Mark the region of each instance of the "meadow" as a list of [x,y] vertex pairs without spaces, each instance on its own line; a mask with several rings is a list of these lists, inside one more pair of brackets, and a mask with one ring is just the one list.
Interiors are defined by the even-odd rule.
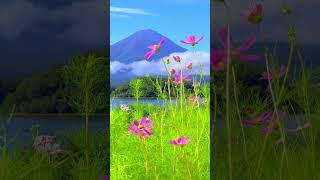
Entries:
[[[226,9],[228,20],[225,27],[220,28],[218,36],[221,48],[212,49],[211,53],[212,57],[211,61],[213,72],[211,82],[212,91],[215,95],[211,112],[213,116],[213,133],[211,158],[213,163],[210,175],[215,179],[291,179],[320,179],[320,175],[317,171],[319,167],[319,144],[317,140],[319,136],[320,91],[319,80],[319,69],[307,66],[302,50],[298,43],[292,18],[290,6],[286,4],[279,8],[288,21],[288,27],[287,31],[289,46],[289,52],[286,64],[279,64],[279,52],[273,47],[264,46],[264,54],[256,55],[249,55],[245,52],[253,46],[257,36],[250,36],[237,48],[231,46],[232,42],[230,6],[226,1],[222,1]],[[264,34],[263,29],[263,6],[259,3],[253,3],[246,13],[244,19],[248,24],[248,29],[258,28],[263,41]],[[242,78],[252,62],[262,60],[264,67],[262,71],[258,72],[258,76],[251,76],[251,81],[260,83],[250,83]],[[293,65],[299,63],[299,67]]]
[[[209,84],[204,82],[201,77],[198,81],[191,77],[192,64],[176,56],[171,59],[167,58],[163,60],[164,67],[168,73],[168,79],[164,81],[157,78],[149,78],[149,86],[154,86],[156,90],[157,99],[166,101],[163,106],[158,106],[151,104],[145,104],[139,103],[139,98],[144,95],[141,88],[143,81],[140,79],[133,79],[130,84],[132,96],[136,98],[136,103],[130,104],[123,104],[119,107],[111,108],[110,117],[110,155],[111,179],[210,179],[210,89]],[[150,46],[151,51],[144,57],[148,60],[151,59],[152,54],[159,52],[164,40],[157,45]],[[175,63],[181,63],[178,74],[174,68],[168,68]],[[196,42],[194,37],[189,37],[188,40]],[[188,85],[192,85],[191,89],[184,88]]]

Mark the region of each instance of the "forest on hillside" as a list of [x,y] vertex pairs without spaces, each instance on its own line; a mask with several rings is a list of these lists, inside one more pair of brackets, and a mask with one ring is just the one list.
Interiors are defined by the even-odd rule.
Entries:
[[[85,54],[73,56],[67,65],[57,65],[53,66],[41,73],[25,79],[19,80],[0,80],[0,111],[3,113],[9,113],[14,106],[15,108],[15,113],[20,113],[24,114],[33,113],[39,113],[43,114],[50,113],[74,113],[78,111],[70,105],[69,97],[75,94],[76,89],[69,85],[66,85],[66,81],[63,73],[63,69],[75,64],[81,65],[82,63],[86,67],[87,60],[90,56],[96,59],[96,67],[99,67],[93,73],[105,74],[105,76],[100,76],[104,79],[100,82],[104,82],[95,90],[97,94],[102,93],[107,94],[108,85],[107,68],[109,70],[106,52],[90,52]],[[106,112],[107,107],[107,103],[105,103],[105,107],[98,110],[94,113],[101,113]],[[79,70],[80,75],[85,73],[80,70]]]

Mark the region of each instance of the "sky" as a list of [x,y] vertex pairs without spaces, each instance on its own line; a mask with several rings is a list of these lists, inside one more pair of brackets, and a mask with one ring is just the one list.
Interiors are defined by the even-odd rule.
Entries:
[[[288,19],[282,14],[281,7],[283,2],[288,3],[291,9],[293,22],[295,27],[298,43],[307,44],[320,44],[320,25],[317,20],[320,16],[320,0],[273,0],[263,1],[255,0],[263,4],[263,19],[262,24],[267,41],[274,43],[275,42],[287,42],[287,31]],[[228,0],[232,19],[232,30],[233,40],[239,42],[244,40],[248,36],[253,33],[257,34],[258,30],[244,21],[242,15],[248,8],[252,0]],[[211,4],[213,29],[216,34],[219,29],[226,24],[226,11],[222,3],[213,1]],[[215,33],[212,38],[217,39],[216,35]],[[262,39],[258,37],[258,42]]]
[[183,47],[188,48],[188,46],[184,46],[179,43],[180,40],[184,40],[190,35],[194,35],[197,37],[204,35],[204,40],[197,46],[197,50],[209,52],[210,46],[210,0],[163,0],[159,1],[149,0],[140,0],[136,1],[122,0],[110,0],[110,43],[111,45],[129,36],[135,32],[144,29],[152,29],[167,37]]
[[4,76],[5,72],[10,75],[15,74],[28,74],[37,73],[42,70],[45,70],[53,64],[59,64],[69,59],[73,56],[79,53],[84,53],[91,49],[96,49],[100,50],[106,48],[107,30],[107,5],[106,0],[48,0],[1,0],[0,6],[0,78]]

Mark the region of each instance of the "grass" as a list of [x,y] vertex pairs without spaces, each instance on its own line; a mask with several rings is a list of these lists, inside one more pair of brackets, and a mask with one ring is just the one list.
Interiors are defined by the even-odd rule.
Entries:
[[[175,179],[190,178],[188,168],[191,172],[192,179],[209,179],[210,169],[209,138],[209,126],[210,120],[209,105],[207,102],[203,107],[197,108],[190,104],[185,105],[182,114],[179,108],[179,104],[175,107],[170,108],[166,107],[155,107],[152,105],[133,104],[134,110],[130,113],[122,111],[118,109],[111,112],[111,176],[115,179]],[[132,124],[132,119],[140,120],[141,117],[151,115],[154,122],[154,135],[145,140],[146,150],[146,154],[144,154],[143,142],[140,141],[138,137],[128,136],[128,124]],[[184,147],[175,147],[169,143],[171,139],[176,139],[184,134],[188,138],[192,136],[192,141]],[[147,155],[150,174],[146,175],[144,167],[145,167],[144,155]],[[181,159],[183,152],[186,153],[188,164]]]
[[[319,88],[319,81],[316,76],[320,71],[307,68],[300,48],[297,44],[295,30],[289,11],[283,11],[284,15],[288,21],[288,36],[289,48],[288,61],[286,65],[287,69],[284,75],[281,76],[279,70],[280,65],[277,53],[282,52],[270,51],[266,45],[264,49],[263,59],[268,75],[271,71],[272,79],[268,79],[260,88],[255,88],[244,84],[238,77],[246,71],[239,71],[236,62],[236,58],[230,58],[230,47],[224,50],[227,54],[227,75],[223,72],[216,73],[211,76],[215,77],[219,74],[226,78],[222,80],[231,86],[225,87],[217,81],[213,81],[213,92],[219,92],[219,99],[213,108],[213,113],[217,115],[217,121],[220,126],[213,126],[214,132],[211,157],[213,164],[211,171],[211,176],[215,179],[228,179],[261,180],[278,179],[283,180],[320,179],[320,175],[317,171],[320,167],[320,145],[317,140],[319,136],[320,93]],[[271,119],[277,124],[275,132],[268,135],[261,135],[261,124],[250,128],[244,127],[243,120],[251,118],[246,112],[246,108],[250,108],[255,114],[261,114],[266,111],[272,112]],[[288,116],[287,123],[297,123],[299,127],[308,122],[310,126],[296,133],[288,133],[289,128],[279,116],[277,112],[284,111]],[[265,37],[260,22],[251,24],[252,27],[258,27],[260,31],[260,37]],[[296,59],[301,67],[298,71],[293,65]],[[227,36],[229,45],[231,40],[230,30],[228,29]],[[227,4],[224,0],[226,11],[229,12],[229,7],[232,3]],[[228,13],[228,27],[230,27],[231,21],[231,17]],[[279,139],[283,139],[283,143],[277,143]],[[299,116],[302,120],[294,120]],[[219,89],[226,89],[226,91],[219,91]],[[286,10],[291,9],[287,5]]]
[[65,152],[63,154],[55,156],[51,156],[43,154],[39,154],[34,151],[31,145],[21,148],[17,147],[9,150],[6,155],[0,157],[0,180],[7,180],[17,179],[27,180],[54,180],[58,179],[65,180],[99,180],[106,172],[106,167],[108,155],[107,140],[108,133],[103,132],[99,132],[89,135],[89,160],[87,163],[85,156],[86,150],[85,152],[86,145],[84,144],[85,140],[85,129],[79,129],[78,131],[68,134],[67,137],[63,137],[62,148]]

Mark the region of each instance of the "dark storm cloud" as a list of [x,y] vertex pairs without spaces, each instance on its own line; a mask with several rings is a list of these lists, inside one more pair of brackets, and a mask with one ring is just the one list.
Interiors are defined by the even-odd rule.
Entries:
[[[308,0],[304,1],[300,0],[293,0],[289,1],[285,1],[291,6],[294,23],[297,33],[298,41],[302,43],[320,43],[320,24],[316,23],[317,19],[320,15],[319,9],[320,7],[320,0]],[[268,41],[273,42],[282,42],[287,41],[286,33],[287,29],[287,21],[286,17],[282,14],[281,10],[281,6],[283,1],[277,0],[271,0],[267,1],[263,1],[264,14],[263,25],[266,36]],[[252,26],[247,24],[243,19],[241,15],[247,9],[250,4],[251,0],[229,0],[230,8],[232,16],[232,33],[238,36],[234,36],[234,38],[237,42],[242,40],[251,33],[257,32]],[[222,3],[216,2],[211,3],[213,13],[212,22],[215,28],[215,30],[225,25],[226,23],[226,12],[224,7]]]
[[[66,1],[39,1],[16,0],[12,1],[0,1],[0,37],[1,37],[7,40],[11,40],[16,38],[26,31],[39,31],[46,28],[42,26],[53,27],[51,26],[60,27],[64,29],[57,32],[58,31],[52,31],[48,28],[46,29],[47,33],[55,37],[79,42],[80,43],[93,44],[105,42],[107,25],[106,27],[106,10],[107,3],[103,0],[88,0],[68,1],[70,3],[65,3]],[[62,26],[66,24],[69,26]]]

